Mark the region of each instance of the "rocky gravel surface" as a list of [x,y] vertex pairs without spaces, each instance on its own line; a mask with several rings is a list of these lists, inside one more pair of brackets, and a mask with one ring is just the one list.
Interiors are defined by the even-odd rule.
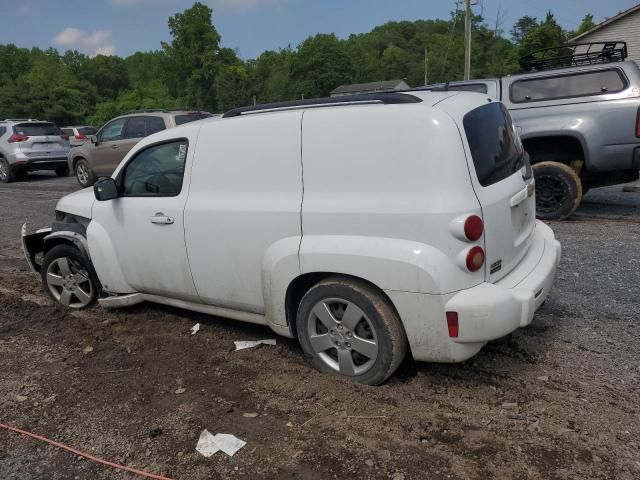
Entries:
[[[153,305],[108,312],[97,307],[81,312],[70,312],[54,306],[43,294],[38,279],[29,273],[21,256],[18,239],[20,226],[26,219],[36,227],[50,222],[57,198],[76,189],[75,180],[34,174],[28,181],[0,187],[0,422],[35,432],[106,459],[176,479],[278,478],[301,479],[363,478],[384,479],[640,479],[640,267],[640,193],[623,193],[620,187],[592,190],[573,220],[550,224],[563,244],[563,256],[554,290],[529,327],[487,345],[478,356],[460,365],[418,364],[408,360],[394,377],[381,387],[360,386],[331,378],[308,367],[296,342],[280,338],[277,345],[234,352],[233,340],[254,340],[273,337],[265,328]],[[0,429],[0,479],[136,479],[36,441]],[[220,453],[206,459],[194,451],[199,436],[204,428],[213,433],[231,433],[248,442],[233,458]],[[201,331],[192,337],[190,328],[200,321]]]

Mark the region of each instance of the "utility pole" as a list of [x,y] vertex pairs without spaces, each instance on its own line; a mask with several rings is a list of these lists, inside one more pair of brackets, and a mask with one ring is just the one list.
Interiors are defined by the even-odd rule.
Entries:
[[466,5],[465,22],[465,52],[464,75],[464,80],[470,80],[471,50],[471,0],[465,0]]

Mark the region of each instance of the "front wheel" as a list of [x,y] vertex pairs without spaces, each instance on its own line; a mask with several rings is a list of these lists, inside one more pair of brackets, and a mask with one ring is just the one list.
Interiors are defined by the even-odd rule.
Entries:
[[83,309],[94,303],[101,288],[99,281],[88,259],[75,247],[68,244],[62,244],[52,248],[44,257],[41,270],[42,281],[46,291],[55,301],[68,308],[77,309]]
[[302,349],[314,367],[322,371],[346,377],[355,382],[371,385],[377,385],[383,382],[393,374],[405,357],[407,349],[407,340],[400,318],[392,305],[376,288],[361,280],[334,277],[320,282],[308,291],[301,301],[297,317],[297,333]]
[[570,216],[580,204],[583,196],[582,183],[575,171],[567,165],[557,162],[547,161],[534,164],[533,168],[536,184],[536,214],[539,219],[546,220],[561,220]]
[[76,162],[75,167],[75,175],[79,184],[83,187],[87,187],[91,186],[95,182],[96,178],[88,163],[85,159],[81,158]]

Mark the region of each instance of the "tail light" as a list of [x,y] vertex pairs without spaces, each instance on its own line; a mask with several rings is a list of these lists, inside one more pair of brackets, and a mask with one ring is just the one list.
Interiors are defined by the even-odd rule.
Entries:
[[475,246],[469,250],[467,255],[466,262],[467,269],[471,272],[475,272],[479,270],[484,264],[485,258],[485,254],[483,249],[479,246]]
[[458,312],[446,312],[446,316],[449,336],[451,338],[458,338],[459,334],[459,329]]
[[476,215],[471,215],[465,220],[464,227],[464,233],[467,239],[471,241],[476,241],[482,236],[484,227],[482,219]]
[[86,135],[79,133],[75,137],[76,140],[86,140],[89,138]]
[[23,135],[19,134],[15,134],[11,136],[6,140],[10,143],[18,143],[27,141],[30,137]]
[[69,139],[69,135],[65,134],[61,134],[60,136],[63,140],[68,141]]

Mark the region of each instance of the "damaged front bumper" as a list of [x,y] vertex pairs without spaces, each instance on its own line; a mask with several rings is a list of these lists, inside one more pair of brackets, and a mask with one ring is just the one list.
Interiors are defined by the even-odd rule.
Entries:
[[28,234],[27,224],[26,223],[22,225],[21,232],[21,242],[24,254],[28,264],[33,272],[36,273],[40,272],[41,267],[40,258],[44,250],[45,238],[51,234],[53,230],[51,226],[45,227],[38,230],[34,233]]
[[33,272],[37,273],[40,272],[43,257],[50,248],[60,243],[67,243],[73,245],[89,260],[91,259],[86,236],[86,229],[82,224],[74,222],[55,222],[50,226],[44,227],[31,234],[28,233],[28,228],[26,223],[22,226],[21,233],[21,240],[24,254],[29,265]]

